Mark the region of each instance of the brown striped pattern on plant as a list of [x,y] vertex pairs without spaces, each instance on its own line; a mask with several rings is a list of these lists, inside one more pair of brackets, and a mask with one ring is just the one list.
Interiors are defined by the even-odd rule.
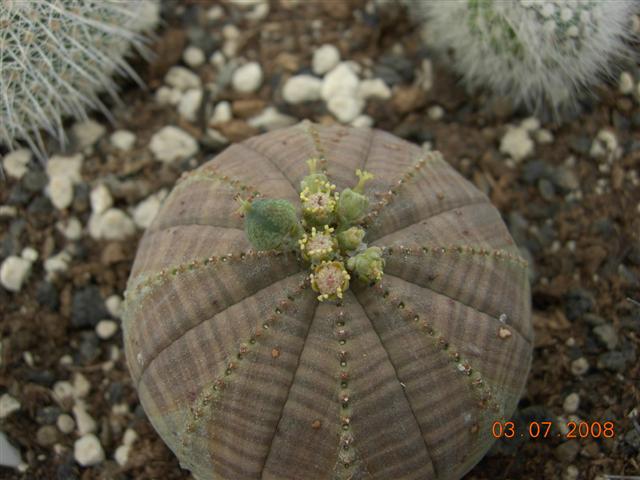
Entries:
[[[492,443],[491,426],[494,421],[508,419],[517,405],[529,368],[532,346],[527,268],[494,206],[435,152],[428,153],[390,134],[374,130],[304,124],[255,137],[230,147],[208,163],[182,177],[141,241],[127,290],[124,322],[126,355],[142,404],[155,428],[181,461],[199,479],[319,479],[458,479],[478,462]],[[355,169],[371,171],[376,178],[364,189],[372,204],[365,221],[367,243],[383,248],[386,263],[382,281],[372,287],[353,282],[341,302],[318,302],[308,283],[308,269],[294,252],[253,252],[245,237],[234,196],[288,199],[298,206],[299,181],[308,173],[306,159],[320,156],[320,165],[340,190],[355,184]]]

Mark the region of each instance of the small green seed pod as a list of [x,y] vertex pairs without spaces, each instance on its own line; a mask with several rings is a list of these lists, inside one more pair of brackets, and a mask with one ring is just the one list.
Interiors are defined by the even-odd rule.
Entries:
[[347,263],[348,268],[356,274],[359,279],[367,283],[376,282],[382,279],[384,264],[384,260],[382,257],[382,250],[378,247],[369,247],[363,252],[349,259]]
[[361,228],[357,227],[352,227],[340,233],[337,236],[340,247],[343,251],[349,251],[356,250],[360,245],[365,235],[365,231]]
[[245,214],[245,229],[248,239],[254,247],[260,250],[267,250],[294,247],[303,230],[299,223],[294,206],[288,200],[274,199],[263,199],[265,200],[242,201],[241,211]]
[[369,201],[367,197],[362,194],[364,188],[364,184],[369,180],[373,178],[373,175],[367,172],[364,172],[358,169],[355,174],[360,178],[358,184],[352,189],[346,188],[341,193],[336,208],[338,218],[343,227],[356,224],[362,219],[369,205]]

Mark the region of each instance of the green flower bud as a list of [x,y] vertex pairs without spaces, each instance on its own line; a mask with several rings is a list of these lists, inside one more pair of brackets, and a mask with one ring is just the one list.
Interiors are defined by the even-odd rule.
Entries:
[[367,172],[363,172],[358,169],[355,174],[360,178],[358,183],[353,189],[345,188],[340,194],[336,209],[339,221],[345,226],[358,223],[364,215],[369,205],[369,201],[367,197],[362,194],[364,188],[364,184],[369,180],[373,178],[373,175]]
[[321,261],[330,260],[337,251],[337,243],[336,239],[332,234],[334,229],[325,224],[323,231],[318,231],[314,226],[309,236],[306,232],[299,241],[300,248],[303,258],[314,263],[320,263]]
[[363,252],[350,258],[347,263],[347,267],[356,274],[359,279],[367,283],[377,282],[382,278],[384,265],[384,260],[382,257],[382,250],[378,247],[369,247]]
[[245,217],[245,231],[250,242],[258,250],[293,248],[296,242],[303,232],[299,223],[294,206],[288,200],[271,199],[249,201],[242,201],[241,211]]
[[303,191],[307,189],[309,193],[315,193],[323,189],[324,185],[329,183],[328,178],[324,173],[317,173],[317,166],[318,158],[312,158],[306,161],[309,168],[310,174],[303,178],[300,183],[300,190]]
[[345,251],[349,251],[357,249],[361,243],[365,235],[365,231],[361,228],[357,227],[352,227],[348,229],[339,233],[337,237],[341,249]]
[[343,263],[339,261],[333,261],[329,262],[323,261],[321,264],[316,266],[313,272],[310,276],[311,285],[313,290],[319,293],[318,300],[323,301],[323,300],[341,298],[343,297],[343,293],[348,289],[350,276],[344,267]]

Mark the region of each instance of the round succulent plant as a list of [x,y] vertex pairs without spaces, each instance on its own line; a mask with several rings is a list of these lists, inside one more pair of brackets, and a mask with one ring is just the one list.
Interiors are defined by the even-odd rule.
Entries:
[[573,108],[579,96],[607,76],[612,76],[611,68],[622,60],[636,56],[628,40],[632,38],[631,20],[634,13],[638,13],[638,3],[631,0],[602,1],[598,0],[547,1],[533,0],[508,1],[492,0],[455,0],[426,2],[418,0],[403,0],[413,16],[423,21],[430,46],[442,52],[452,52],[452,65],[470,87],[487,86],[496,93],[507,97],[517,104],[524,104],[532,109],[547,106],[557,113]]
[[509,419],[519,400],[530,365],[532,346],[528,271],[498,213],[485,196],[451,168],[438,152],[428,152],[383,131],[302,124],[236,143],[208,163],[182,177],[141,241],[127,288],[124,319],[125,348],[131,373],[147,417],[181,462],[197,479],[457,479],[475,465],[493,442],[492,424]]

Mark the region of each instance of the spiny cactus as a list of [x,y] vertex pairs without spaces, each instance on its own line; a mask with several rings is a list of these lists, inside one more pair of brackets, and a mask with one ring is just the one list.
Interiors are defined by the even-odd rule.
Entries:
[[633,13],[638,11],[638,3],[631,0],[604,1],[600,0],[543,1],[535,0],[506,1],[488,0],[456,0],[425,2],[417,0],[405,0],[411,14],[425,21],[424,26],[429,45],[442,52],[452,51],[454,68],[470,87],[487,86],[496,93],[511,98],[515,104],[523,104],[534,110],[544,105],[557,113],[573,108],[579,96],[604,77],[612,75],[611,68],[623,58],[632,58],[632,49],[626,41],[632,36],[631,23]]
[[[499,215],[485,195],[454,171],[437,152],[428,152],[382,131],[303,124],[251,138],[232,147],[181,178],[141,240],[127,287],[123,325],[126,358],[142,404],[150,421],[181,462],[198,480],[299,479],[458,479],[476,464],[493,442],[492,423],[509,419],[517,404],[528,372],[532,352],[528,271]],[[244,219],[238,215],[237,198],[243,198]],[[264,242],[273,249],[258,251]]]
[[104,91],[117,100],[117,87],[111,76],[116,74],[140,80],[134,70],[123,59],[131,44],[141,52],[145,52],[143,39],[137,32],[151,28],[157,20],[157,5],[154,0],[134,1],[45,0],[4,0],[0,5],[0,142],[13,149],[19,139],[25,141],[33,150],[42,155],[45,149],[40,130],[45,131],[62,143],[66,140],[62,122],[67,115],[84,120],[88,109],[99,109],[109,117],[109,111],[98,95]]

